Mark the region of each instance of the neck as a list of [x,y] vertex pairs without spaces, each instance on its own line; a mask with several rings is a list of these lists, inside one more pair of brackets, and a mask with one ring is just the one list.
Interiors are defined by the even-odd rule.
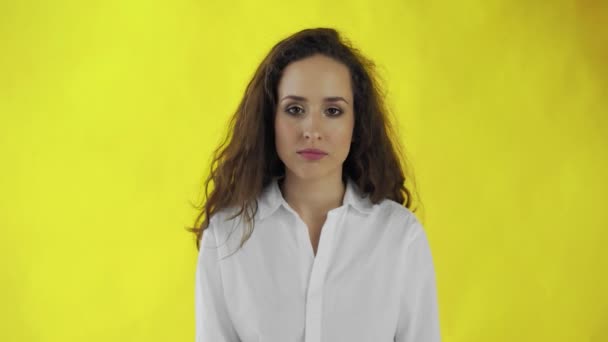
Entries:
[[286,175],[285,179],[279,184],[283,197],[291,207],[303,217],[314,217],[325,216],[329,210],[342,206],[344,196],[346,189],[346,184],[344,184],[340,175],[337,177],[327,177],[319,179],[303,179],[292,176]]

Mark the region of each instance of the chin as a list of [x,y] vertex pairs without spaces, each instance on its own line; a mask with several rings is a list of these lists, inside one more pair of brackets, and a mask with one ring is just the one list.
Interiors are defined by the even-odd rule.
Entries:
[[309,180],[320,179],[328,177],[331,175],[334,169],[326,166],[322,167],[317,167],[311,166],[313,167],[304,167],[296,168],[295,171],[292,171],[292,174],[298,178],[304,180]]

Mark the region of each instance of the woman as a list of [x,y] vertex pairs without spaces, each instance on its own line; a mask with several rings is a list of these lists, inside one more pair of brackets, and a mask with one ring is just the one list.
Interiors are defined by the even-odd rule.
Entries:
[[[440,340],[434,269],[428,241],[422,226],[411,210],[411,193],[406,187],[399,145],[393,135],[371,63],[332,29],[319,28],[300,31],[276,44],[257,69],[230,124],[231,137],[216,150],[210,174],[205,186],[207,199],[193,229],[199,250],[196,274],[196,342],[242,341],[247,342],[328,341],[371,342],[436,341]],[[208,190],[211,180],[215,187],[209,196]]]

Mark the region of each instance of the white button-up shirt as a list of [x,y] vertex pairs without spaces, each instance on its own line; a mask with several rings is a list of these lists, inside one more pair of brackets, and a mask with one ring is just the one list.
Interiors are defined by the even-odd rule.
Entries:
[[307,226],[285,200],[276,179],[260,194],[253,233],[242,249],[236,252],[246,223],[242,217],[227,220],[232,214],[225,209],[213,215],[201,241],[196,270],[195,305],[196,342],[226,342],[231,341],[254,342],[440,342],[435,276],[429,242],[421,224],[410,210],[396,202],[386,199],[374,205],[367,196],[363,197],[354,183],[348,179],[342,206],[329,211],[321,231],[316,256],[313,250]]

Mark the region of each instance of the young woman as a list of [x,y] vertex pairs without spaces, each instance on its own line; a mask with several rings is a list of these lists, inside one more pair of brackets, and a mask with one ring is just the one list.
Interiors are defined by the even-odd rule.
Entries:
[[[196,271],[195,312],[197,342],[286,342],[291,341],[322,342],[434,342],[440,340],[434,267],[427,237],[420,222],[411,210],[411,192],[405,187],[404,160],[392,130],[371,61],[365,58],[333,29],[319,28],[300,31],[276,44],[258,67],[230,124],[230,135],[215,152],[211,172],[205,186],[207,198],[193,228],[199,251]],[[214,188],[210,195],[208,190],[211,180]]]

